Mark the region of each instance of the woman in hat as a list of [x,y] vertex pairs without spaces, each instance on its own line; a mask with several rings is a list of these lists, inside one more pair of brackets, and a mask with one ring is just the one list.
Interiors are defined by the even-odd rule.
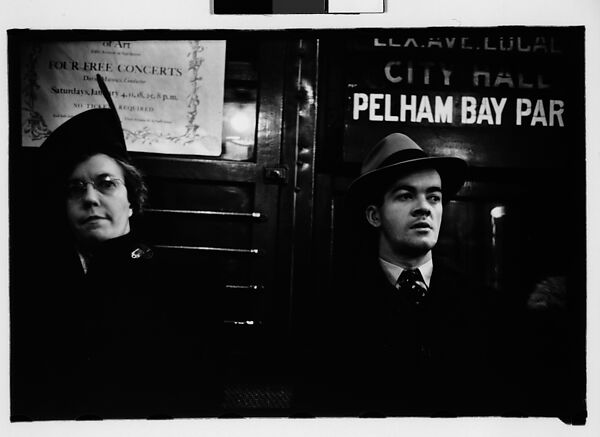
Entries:
[[94,109],[75,116],[58,128],[42,145],[45,165],[52,169],[53,174],[45,179],[51,184],[51,194],[48,198],[56,205],[65,204],[65,214],[56,214],[66,224],[81,263],[82,272],[87,273],[91,259],[105,242],[116,239],[127,241],[132,249],[131,259],[146,259],[152,256],[151,250],[133,239],[131,219],[141,213],[147,198],[147,188],[140,172],[131,162],[127,153],[121,127],[115,112],[110,109]]
[[[13,391],[13,417],[25,419],[138,418],[209,415],[216,398],[215,371],[209,359],[203,354],[209,341],[204,331],[215,308],[198,308],[194,315],[188,312],[191,306],[182,299],[184,287],[188,284],[181,271],[173,271],[158,260],[152,249],[139,241],[134,228],[134,220],[142,211],[147,195],[147,189],[140,172],[132,163],[128,155],[119,118],[103,81],[98,82],[111,109],[93,109],[74,116],[52,133],[41,147],[43,168],[40,172],[45,187],[44,226],[29,225],[43,234],[34,240],[45,251],[26,267],[28,277],[20,288],[32,301],[26,323],[19,323],[20,331],[14,351],[17,381],[25,383]],[[15,317],[24,310],[18,307]]]

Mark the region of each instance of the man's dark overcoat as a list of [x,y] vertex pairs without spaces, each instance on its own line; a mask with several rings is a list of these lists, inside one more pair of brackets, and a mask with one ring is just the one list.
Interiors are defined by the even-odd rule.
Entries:
[[473,286],[465,276],[443,259],[433,256],[434,267],[426,302],[419,308],[389,282],[375,257],[351,268],[345,278],[338,283],[337,308],[332,329],[330,364],[328,382],[331,397],[324,397],[330,411],[340,415],[409,416],[454,416],[499,414],[503,400],[500,392],[501,370],[496,359],[500,351],[493,349],[495,317],[489,295],[484,289]]

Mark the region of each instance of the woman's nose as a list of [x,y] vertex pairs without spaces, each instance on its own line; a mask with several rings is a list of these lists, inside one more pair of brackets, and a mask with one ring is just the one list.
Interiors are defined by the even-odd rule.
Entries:
[[99,204],[99,194],[93,184],[89,183],[88,183],[84,192],[82,197],[82,201],[87,204]]

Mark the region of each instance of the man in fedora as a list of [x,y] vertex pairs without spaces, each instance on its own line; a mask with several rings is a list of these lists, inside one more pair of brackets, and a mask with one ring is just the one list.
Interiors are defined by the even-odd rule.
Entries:
[[[378,231],[379,257],[383,271],[394,286],[400,274],[409,271],[426,287],[421,287],[421,294],[425,293],[432,274],[432,258],[431,251],[437,243],[442,217],[443,201],[454,194],[463,185],[467,165],[462,159],[453,157],[430,157],[412,140],[408,136],[395,132],[377,143],[364,160],[361,170],[361,175],[350,185],[349,198],[362,209],[368,224]],[[420,300],[415,297],[415,304],[420,305]]]
[[[339,289],[336,299],[335,330],[335,373],[332,391],[338,395],[335,401],[344,414],[369,415],[447,416],[498,413],[490,401],[495,399],[496,390],[492,388],[495,376],[488,363],[490,341],[486,324],[490,320],[484,294],[447,262],[434,253],[440,230],[444,205],[460,188],[465,180],[467,164],[460,158],[428,156],[409,136],[394,132],[377,143],[364,159],[360,175],[349,187],[348,200],[352,218],[359,221],[350,227],[352,247],[344,251],[350,258],[341,262],[341,275],[336,282]],[[366,227],[367,246],[360,245],[360,226]]]

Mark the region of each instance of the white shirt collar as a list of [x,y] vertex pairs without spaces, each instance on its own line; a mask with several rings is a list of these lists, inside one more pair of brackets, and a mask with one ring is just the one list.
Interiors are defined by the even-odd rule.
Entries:
[[[387,261],[379,257],[379,261],[382,268],[386,277],[391,284],[395,286],[400,275],[405,269]],[[433,269],[433,262],[431,258],[426,263],[422,265],[417,267],[420,272],[427,287],[429,288]]]
[[78,251],[77,254],[78,254],[81,265],[85,275],[86,274],[87,274],[88,269],[88,265],[89,261],[88,260],[82,253]]

